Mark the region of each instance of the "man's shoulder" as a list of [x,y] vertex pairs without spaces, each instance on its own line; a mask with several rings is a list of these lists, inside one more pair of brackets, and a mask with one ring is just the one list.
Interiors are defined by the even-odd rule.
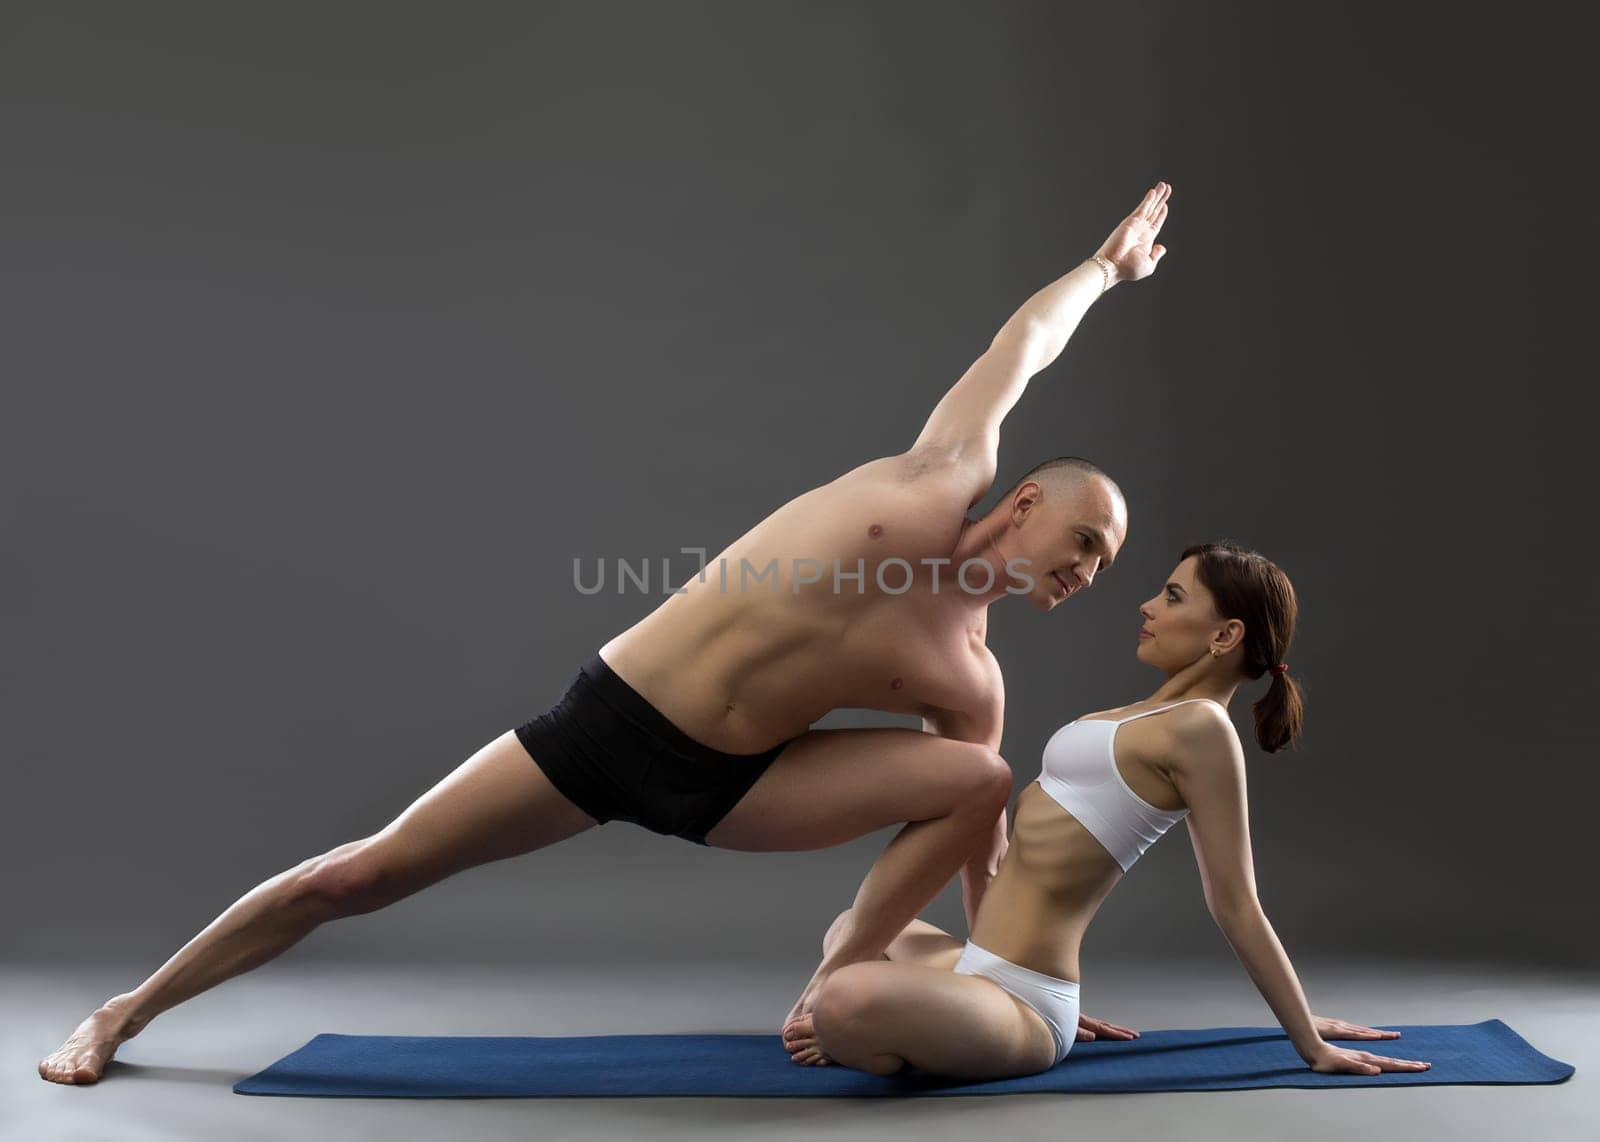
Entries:
[[831,484],[881,484],[887,487],[900,487],[938,473],[943,462],[943,453],[933,449],[924,448],[871,459],[841,474]]
[[787,566],[789,560],[803,557],[830,568],[836,559],[845,572],[855,573],[860,560],[870,583],[882,572],[886,584],[900,584],[906,577],[905,563],[923,575],[919,563],[929,559],[950,560],[967,525],[967,503],[961,491],[939,479],[937,465],[907,453],[873,459],[783,504],[728,548],[728,554],[764,562],[775,555]]
[[963,454],[947,445],[919,445],[892,456],[881,456],[854,467],[839,478],[858,477],[904,484],[930,480],[956,483],[963,471]]
[[981,496],[974,497],[958,456],[945,448],[925,446],[906,452],[874,459],[844,473],[824,487],[856,497],[881,496],[886,503],[893,503],[921,512],[934,512],[960,521]]

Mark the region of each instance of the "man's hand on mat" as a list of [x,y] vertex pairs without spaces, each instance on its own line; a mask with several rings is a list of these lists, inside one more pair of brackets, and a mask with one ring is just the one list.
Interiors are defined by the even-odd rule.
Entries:
[[1129,216],[1122,221],[1097,251],[1097,255],[1107,258],[1115,268],[1118,281],[1135,281],[1151,276],[1167,248],[1153,242],[1166,218],[1171,185],[1159,181]]
[[1139,1032],[1085,1015],[1080,1013],[1078,1028],[1076,1037],[1078,1041],[1090,1041],[1101,1038],[1125,1040],[1139,1037]]
[[1401,1032],[1393,1030],[1376,1029],[1341,1020],[1313,1015],[1314,1026],[1317,1033],[1323,1040],[1338,1039],[1392,1039],[1401,1037]]
[[1397,1059],[1373,1054],[1365,1051],[1345,1049],[1324,1044],[1324,1049],[1306,1060],[1311,1069],[1319,1073],[1343,1073],[1365,1075],[1374,1075],[1384,1072],[1413,1072],[1424,1071],[1431,1068],[1431,1064],[1423,1061]]

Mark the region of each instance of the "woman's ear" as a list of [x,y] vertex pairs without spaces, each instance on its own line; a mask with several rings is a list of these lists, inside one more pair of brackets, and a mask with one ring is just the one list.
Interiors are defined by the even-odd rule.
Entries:
[[1240,620],[1231,619],[1226,621],[1214,636],[1213,641],[1221,654],[1226,654],[1242,643],[1245,632],[1244,624]]

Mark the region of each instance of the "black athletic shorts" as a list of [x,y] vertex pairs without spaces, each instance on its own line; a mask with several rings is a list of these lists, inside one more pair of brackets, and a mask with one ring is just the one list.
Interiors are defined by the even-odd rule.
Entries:
[[781,752],[788,741],[756,754],[729,754],[708,747],[683,733],[595,654],[581,669],[554,708],[515,729],[518,739],[558,791],[581,810],[603,824],[612,820],[630,821],[657,833],[682,837],[704,846],[706,834],[739,802]]

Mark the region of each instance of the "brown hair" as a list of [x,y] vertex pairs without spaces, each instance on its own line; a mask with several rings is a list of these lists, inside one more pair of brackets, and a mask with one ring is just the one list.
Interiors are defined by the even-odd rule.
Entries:
[[1274,677],[1266,694],[1253,705],[1256,738],[1263,751],[1274,752],[1294,743],[1301,730],[1304,708],[1302,687],[1285,672],[1273,670],[1276,665],[1285,662],[1297,619],[1297,602],[1291,582],[1283,571],[1263,555],[1227,540],[1190,545],[1179,560],[1198,557],[1198,576],[1214,598],[1217,611],[1223,618],[1240,620],[1246,628],[1242,647],[1244,676],[1254,681],[1271,669]]

